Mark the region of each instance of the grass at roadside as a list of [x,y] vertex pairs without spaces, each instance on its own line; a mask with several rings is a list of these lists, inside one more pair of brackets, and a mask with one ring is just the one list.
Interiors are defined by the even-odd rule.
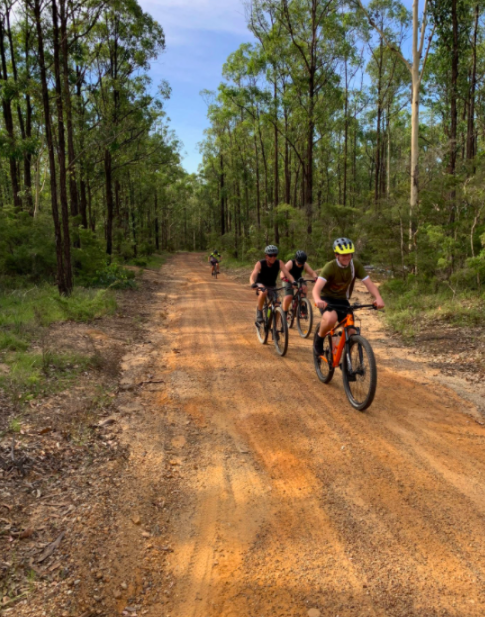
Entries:
[[[64,388],[81,371],[94,366],[97,361],[95,354],[87,356],[71,353],[57,353],[48,347],[48,328],[52,323],[67,321],[87,322],[114,312],[117,306],[115,294],[110,290],[99,290],[76,288],[70,298],[60,297],[55,286],[43,285],[43,286],[10,291],[0,295],[0,384],[16,403],[31,399],[48,386],[51,389]],[[32,348],[34,341],[36,346]]]
[[228,256],[227,257],[223,255],[222,257],[221,266],[222,267],[232,270],[247,268],[253,268],[255,262],[253,263],[247,260],[238,260],[232,257]]
[[136,266],[142,268],[152,270],[156,270],[160,269],[167,259],[168,253],[163,252],[158,254],[153,254],[149,256],[145,256],[132,259],[128,263],[128,265]]
[[484,325],[485,303],[485,294],[465,293],[453,296],[452,291],[445,288],[436,290],[427,288],[423,286],[409,286],[403,281],[395,279],[382,284],[380,289],[386,304],[385,318],[388,325],[407,339],[412,339],[433,322],[436,324],[443,323],[451,324],[458,327],[475,327]]

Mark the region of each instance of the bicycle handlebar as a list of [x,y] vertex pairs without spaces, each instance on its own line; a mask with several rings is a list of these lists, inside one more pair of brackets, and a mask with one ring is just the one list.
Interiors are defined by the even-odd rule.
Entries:
[[346,309],[351,310],[358,310],[363,309],[378,310],[375,304],[367,304],[363,305],[358,303],[354,303],[354,304],[347,307],[339,305],[334,305],[330,303],[326,303],[326,308],[330,308],[330,309],[342,311]]
[[266,291],[270,291],[275,292],[280,291],[284,289],[284,287],[277,288],[267,287],[261,287],[257,284],[256,283],[251,285],[251,288],[255,289],[257,293],[259,292],[263,293]]

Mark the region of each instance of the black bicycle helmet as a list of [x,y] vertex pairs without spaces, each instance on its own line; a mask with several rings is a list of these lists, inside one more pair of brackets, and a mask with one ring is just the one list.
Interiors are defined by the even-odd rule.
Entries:
[[341,255],[352,254],[356,251],[353,243],[349,238],[342,237],[335,240],[333,244],[333,248],[334,252]]
[[265,249],[265,254],[269,256],[277,256],[279,251],[278,252],[278,248],[274,245],[268,245]]
[[304,251],[300,250],[298,250],[297,252],[296,250],[295,259],[296,261],[301,264],[305,264],[307,260],[307,255]]

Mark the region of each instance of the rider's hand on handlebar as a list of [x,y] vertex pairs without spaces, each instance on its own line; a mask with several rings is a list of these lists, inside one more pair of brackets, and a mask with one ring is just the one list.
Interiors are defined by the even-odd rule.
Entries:
[[379,300],[377,300],[373,303],[377,310],[382,309],[386,306],[385,305],[383,301],[382,298],[379,298]]
[[298,287],[298,283],[297,281],[293,281],[291,284],[296,287]]
[[258,284],[257,283],[253,283],[252,285],[251,283],[251,288],[255,289],[258,288]]
[[326,302],[322,300],[318,300],[315,304],[317,308],[321,309],[325,309],[327,305],[327,303]]

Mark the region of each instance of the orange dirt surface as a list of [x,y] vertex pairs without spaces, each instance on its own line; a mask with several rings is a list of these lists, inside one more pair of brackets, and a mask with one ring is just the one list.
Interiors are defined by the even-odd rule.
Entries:
[[[277,357],[272,345],[259,345],[253,324],[256,298],[251,290],[222,273],[216,282],[201,254],[178,254],[168,260],[159,273],[150,274],[163,282],[148,310],[145,343],[135,345],[123,362],[119,404],[123,446],[130,447],[130,459],[118,478],[119,486],[104,524],[112,529],[97,547],[108,575],[97,593],[79,585],[85,615],[145,615],[149,617],[242,617],[483,616],[485,612],[485,429],[472,405],[443,384],[397,361],[380,345],[375,345],[378,367],[378,387],[374,403],[364,414],[352,409],[345,396],[339,370],[329,385],[321,384],[314,373],[310,338],[304,341],[293,327],[286,358]],[[385,338],[377,316],[362,313],[363,336]]]

